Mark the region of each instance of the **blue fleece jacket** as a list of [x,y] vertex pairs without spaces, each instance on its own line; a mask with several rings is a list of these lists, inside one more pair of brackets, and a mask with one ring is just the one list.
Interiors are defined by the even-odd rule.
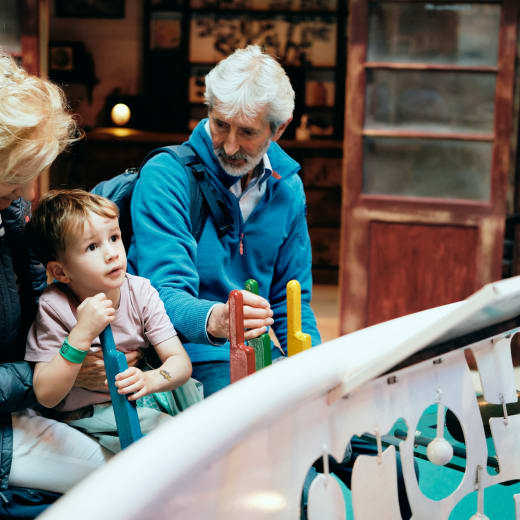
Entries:
[[265,194],[246,221],[242,219],[238,198],[228,188],[239,179],[227,174],[220,166],[214,153],[210,137],[204,127],[206,120],[202,120],[190,136],[189,142],[207,168],[208,176],[217,191],[221,194],[233,216],[234,224],[225,236],[219,239],[211,218],[208,219],[198,245],[191,234],[189,178],[185,168],[168,154],[162,153],[153,157],[143,168],[132,197],[131,212],[134,232],[128,255],[129,272],[148,278],[159,293],[192,361],[229,360],[229,343],[219,345],[212,343],[206,332],[207,313],[216,302],[226,303],[230,290],[243,288],[246,279],[255,278],[259,285],[259,293],[269,301],[274,314],[274,330],[282,346],[286,350],[287,323],[286,314],[286,283],[296,278],[302,286],[302,330],[312,335],[313,346],[321,342],[310,303],[312,283],[311,270],[311,250],[306,219],[306,202],[298,164],[283,151],[278,144],[272,142],[267,153],[274,172],[261,180],[267,184]]

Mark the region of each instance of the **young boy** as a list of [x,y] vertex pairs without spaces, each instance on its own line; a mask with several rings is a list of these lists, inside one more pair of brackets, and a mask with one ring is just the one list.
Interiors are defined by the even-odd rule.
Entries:
[[[99,334],[110,323],[118,350],[125,352],[153,346],[162,363],[159,368],[145,371],[133,366],[116,376],[117,391],[137,403],[141,427],[144,434],[166,419],[180,409],[171,392],[188,381],[192,370],[190,361],[166,313],[159,295],[147,279],[126,274],[127,259],[118,222],[118,209],[111,200],[80,190],[56,190],[48,193],[42,198],[27,228],[31,244],[52,277],[58,282],[49,286],[40,297],[38,314],[28,334],[25,360],[35,362],[33,386],[38,402],[48,408],[56,408],[58,418],[94,436],[103,446],[116,453],[120,448],[109,392],[95,392],[73,386],[82,362],[88,351],[100,350]],[[198,393],[192,380],[184,392],[184,405],[198,400]]]

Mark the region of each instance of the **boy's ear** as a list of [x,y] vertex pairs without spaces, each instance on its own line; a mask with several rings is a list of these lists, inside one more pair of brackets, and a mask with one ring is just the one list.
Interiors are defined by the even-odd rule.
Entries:
[[61,262],[57,261],[50,261],[47,265],[47,272],[56,280],[63,283],[68,283],[71,281],[69,276],[67,275]]

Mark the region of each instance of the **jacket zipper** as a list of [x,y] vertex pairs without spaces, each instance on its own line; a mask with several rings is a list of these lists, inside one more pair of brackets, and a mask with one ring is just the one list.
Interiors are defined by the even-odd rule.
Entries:
[[244,252],[244,247],[243,242],[244,234],[243,230],[244,224],[242,219],[242,215],[239,202],[234,196],[234,210],[236,221],[238,225],[239,249],[239,253],[242,257]]

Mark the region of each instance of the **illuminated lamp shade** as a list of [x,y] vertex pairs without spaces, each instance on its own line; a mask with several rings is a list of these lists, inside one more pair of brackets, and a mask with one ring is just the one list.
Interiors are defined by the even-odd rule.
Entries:
[[113,106],[110,113],[112,122],[119,126],[123,126],[129,122],[131,115],[131,111],[127,104],[122,103],[118,103]]

